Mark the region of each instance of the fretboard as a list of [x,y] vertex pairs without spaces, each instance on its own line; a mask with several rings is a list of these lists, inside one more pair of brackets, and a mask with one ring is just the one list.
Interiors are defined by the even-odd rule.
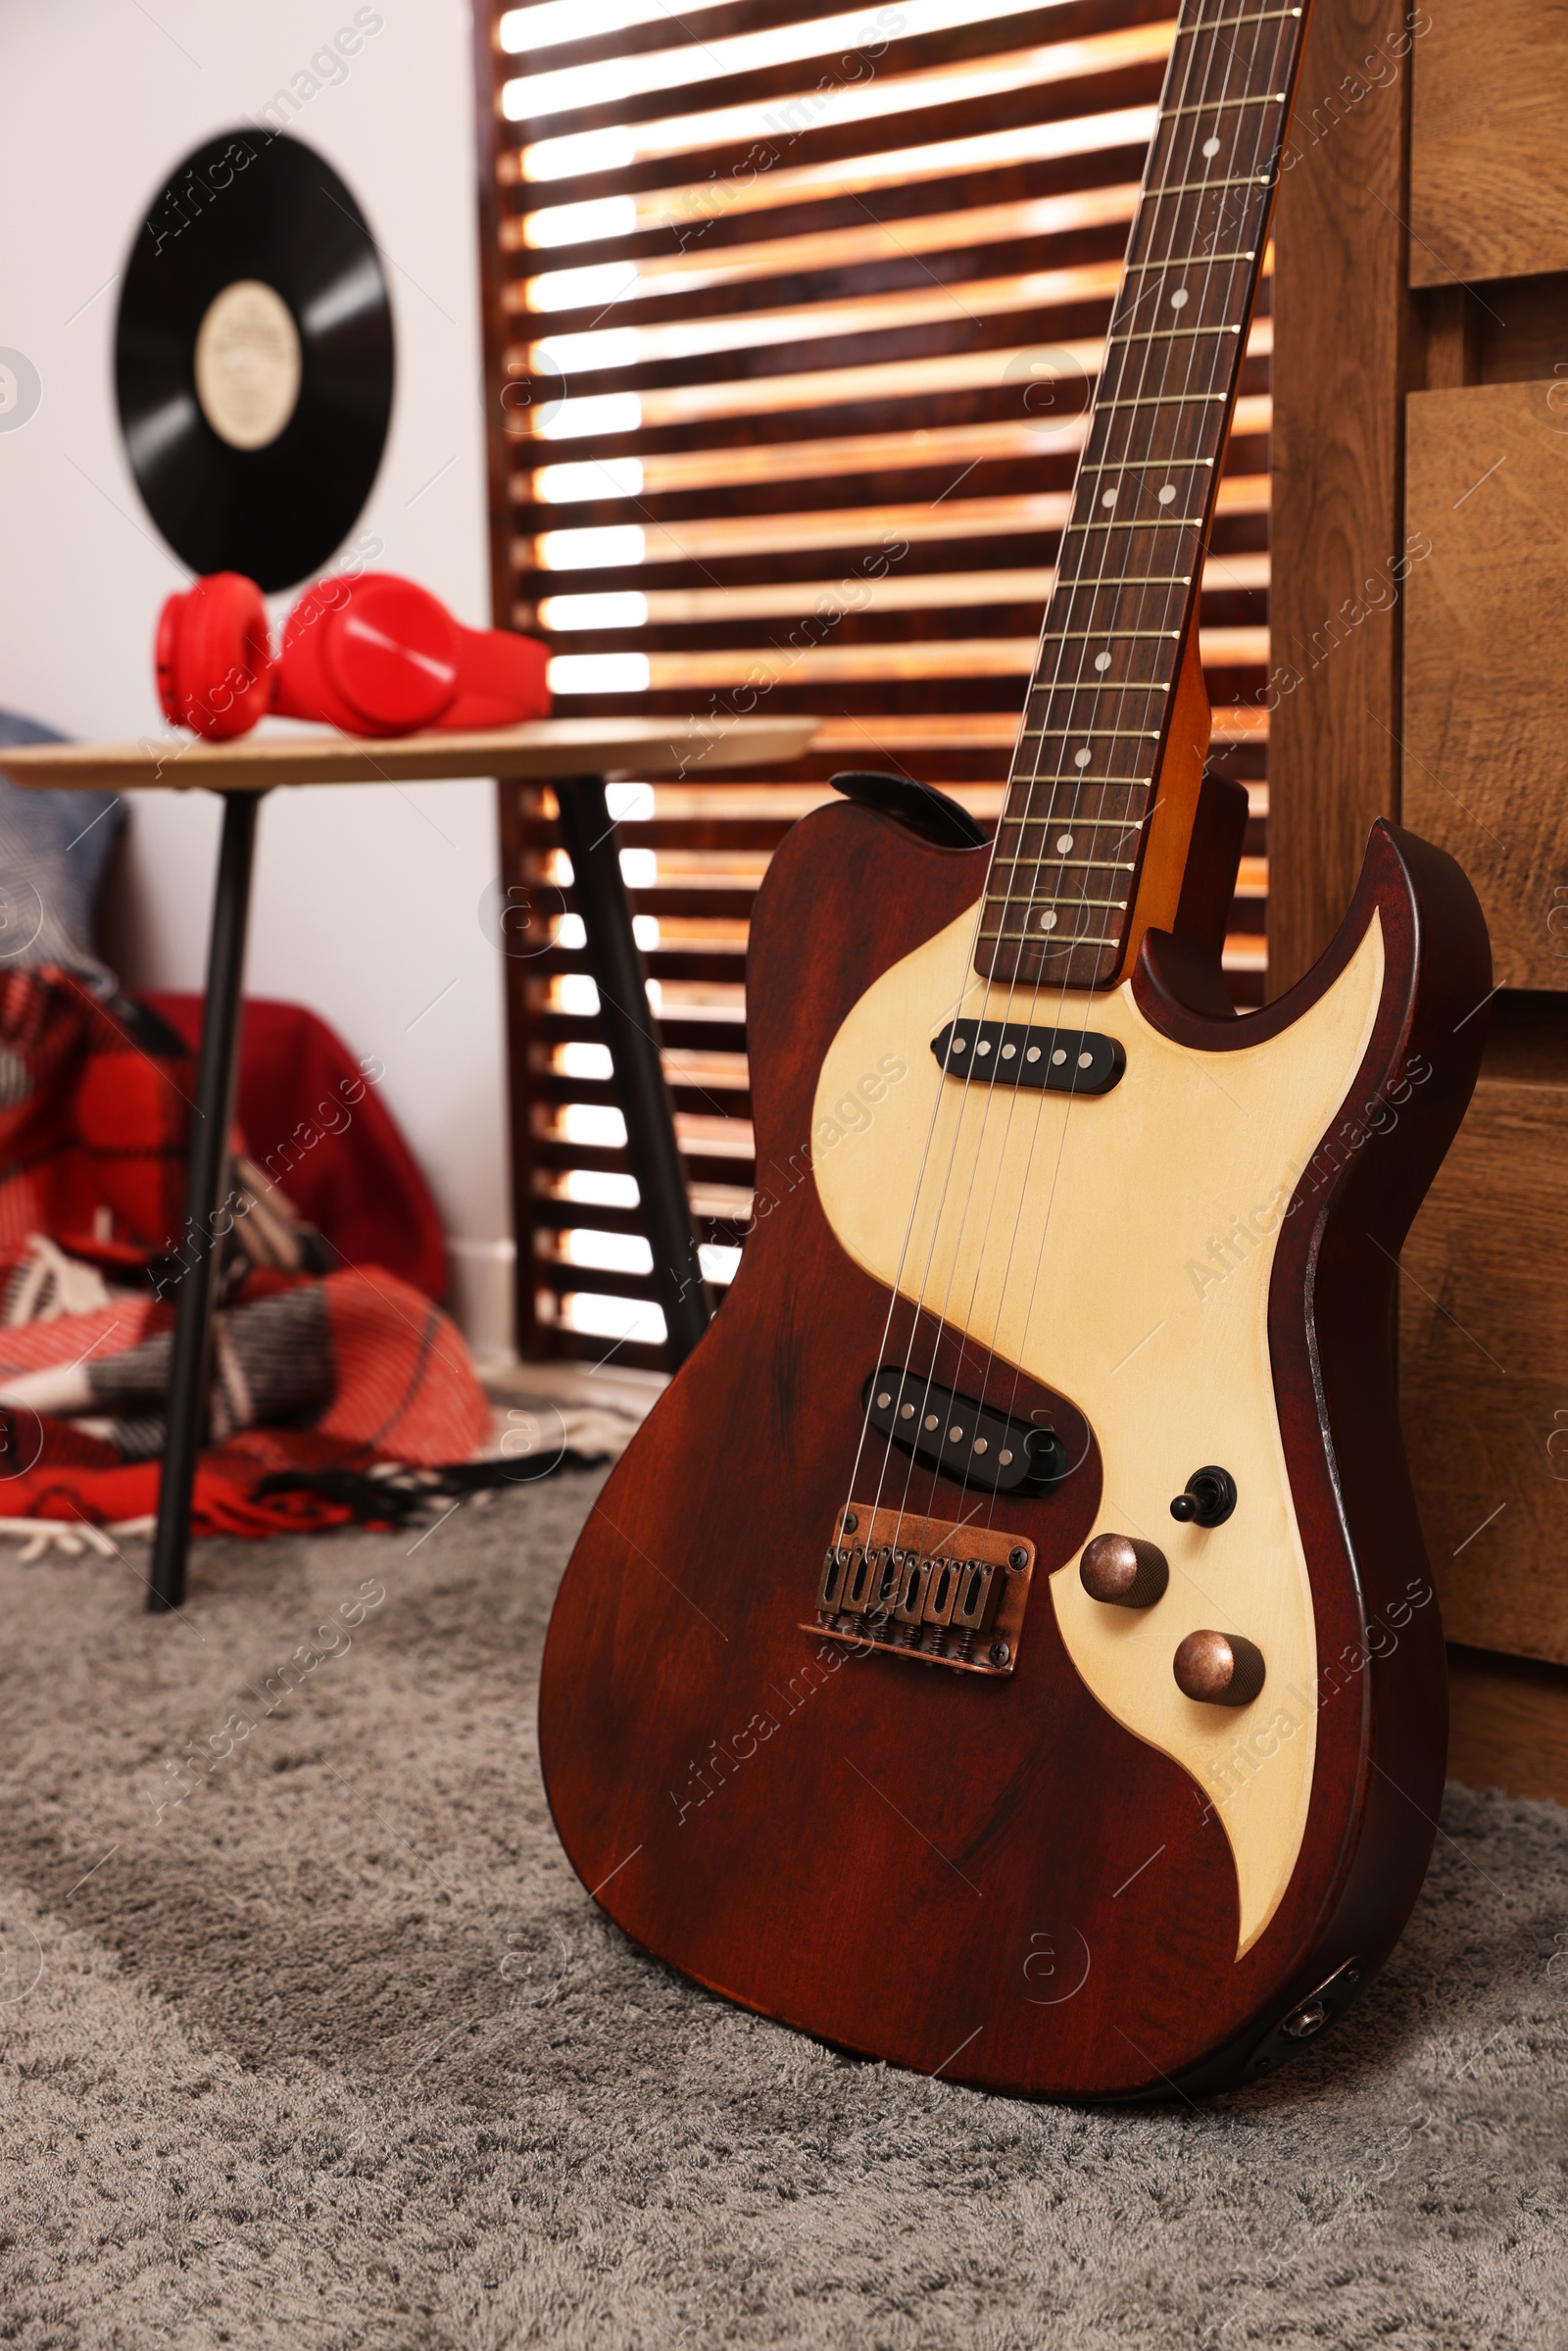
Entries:
[[1032,986],[1095,987],[1113,977],[1119,965],[1187,636],[1195,622],[1202,561],[1262,259],[1305,20],[1305,5],[1263,9],[1239,0],[1184,0],[1121,282],[1109,327],[987,890],[975,960],[979,972]]

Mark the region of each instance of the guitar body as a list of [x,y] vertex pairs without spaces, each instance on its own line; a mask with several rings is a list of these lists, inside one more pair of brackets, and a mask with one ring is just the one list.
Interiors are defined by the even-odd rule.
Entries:
[[[1390,1342],[1396,1251],[1470,1098],[1491,966],[1476,901],[1451,859],[1380,824],[1341,936],[1315,971],[1259,1015],[1229,1015],[1214,965],[1152,929],[1128,983],[1074,998],[978,978],[970,963],[987,853],[930,848],[889,817],[847,806],[808,817],[775,855],[753,920],[747,1023],[757,1125],[758,1216],[727,1302],[605,1486],[567,1567],[547,1641],[540,1700],[541,1755],[555,1821],[577,1873],[626,1934],[705,1985],[828,2041],[910,2068],[1027,2094],[1112,2099],[1214,2088],[1265,2070],[1352,1997],[1393,1945],[1420,1886],[1434,1835],[1446,1746],[1442,1635],[1398,1431]],[[931,1528],[981,1529],[1032,1561],[999,1668],[820,1605],[847,1505]],[[995,1492],[870,1430],[865,1399],[888,1364],[1056,1438],[1063,1474],[1046,1490]],[[954,1014],[1092,1030],[1125,1055],[1119,1081],[1098,1097],[964,1084],[931,1050]],[[1266,1677],[1249,1703],[1199,1704],[1172,1678],[1177,1644],[1206,1627],[1253,1643]],[[1152,1606],[1103,1605],[1079,1580],[1085,1544],[1110,1531],[1159,1546],[1170,1580]],[[1221,1525],[1177,1524],[1169,1502],[1205,1464],[1230,1472],[1237,1501]]]

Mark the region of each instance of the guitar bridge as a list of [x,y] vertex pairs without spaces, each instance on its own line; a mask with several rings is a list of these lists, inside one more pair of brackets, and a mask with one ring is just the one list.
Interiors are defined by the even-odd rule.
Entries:
[[925,1662],[995,1677],[1010,1675],[1015,1665],[1035,1556],[1034,1543],[997,1529],[927,1518],[853,1502],[841,1512],[819,1575],[815,1618],[801,1629],[859,1646],[872,1644]]

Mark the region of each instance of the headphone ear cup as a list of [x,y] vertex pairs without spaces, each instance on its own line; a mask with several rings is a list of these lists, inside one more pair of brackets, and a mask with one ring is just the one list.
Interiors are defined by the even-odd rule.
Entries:
[[188,591],[169,597],[161,612],[156,641],[155,658],[160,702],[168,719],[211,740],[228,740],[248,732],[270,708],[274,664],[264,599],[257,583],[238,573],[221,573],[199,578]]
[[367,573],[322,579],[302,594],[285,622],[274,708],[283,714],[324,720],[348,732],[369,736],[398,736],[435,723],[451,703],[458,681],[458,629],[434,595],[398,575]]

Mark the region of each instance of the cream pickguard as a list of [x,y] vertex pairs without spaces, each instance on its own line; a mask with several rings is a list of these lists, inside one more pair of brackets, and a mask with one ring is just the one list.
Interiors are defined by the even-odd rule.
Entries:
[[[1288,1886],[1305,1828],[1314,1755],[1316,1655],[1311,1593],[1277,1425],[1266,1328],[1268,1284],[1280,1223],[1298,1179],[1343,1103],[1370,1038],[1384,977],[1381,924],[1375,921],[1338,981],[1290,1030],[1255,1047],[1203,1054],[1168,1041],[1142,1019],[1129,989],[1069,999],[990,985],[972,972],[973,908],[876,981],[841,1026],[822,1067],[813,1108],[813,1172],[826,1216],[847,1252],[865,1269],[1076,1403],[1097,1435],[1104,1466],[1103,1503],[1094,1529],[1149,1538],[1168,1555],[1172,1579],[1163,1599],[1145,1611],[1102,1606],[1083,1592],[1075,1558],[1051,1578],[1057,1622],[1074,1664],[1101,1706],[1190,1773],[1225,1826],[1239,1878],[1241,1956],[1263,1932]],[[1087,1028],[1122,1041],[1126,1072],[1111,1093],[1094,1100],[964,1082],[940,1072],[929,1042],[955,1014]],[[1243,1634],[1264,1653],[1264,1691],[1245,1709],[1198,1705],[1177,1690],[1171,1661],[1184,1635],[1200,1628]],[[1234,1516],[1213,1531],[1173,1521],[1168,1504],[1197,1467],[1225,1465],[1240,1490]],[[897,1084],[861,1083],[892,1054],[908,1069]]]

